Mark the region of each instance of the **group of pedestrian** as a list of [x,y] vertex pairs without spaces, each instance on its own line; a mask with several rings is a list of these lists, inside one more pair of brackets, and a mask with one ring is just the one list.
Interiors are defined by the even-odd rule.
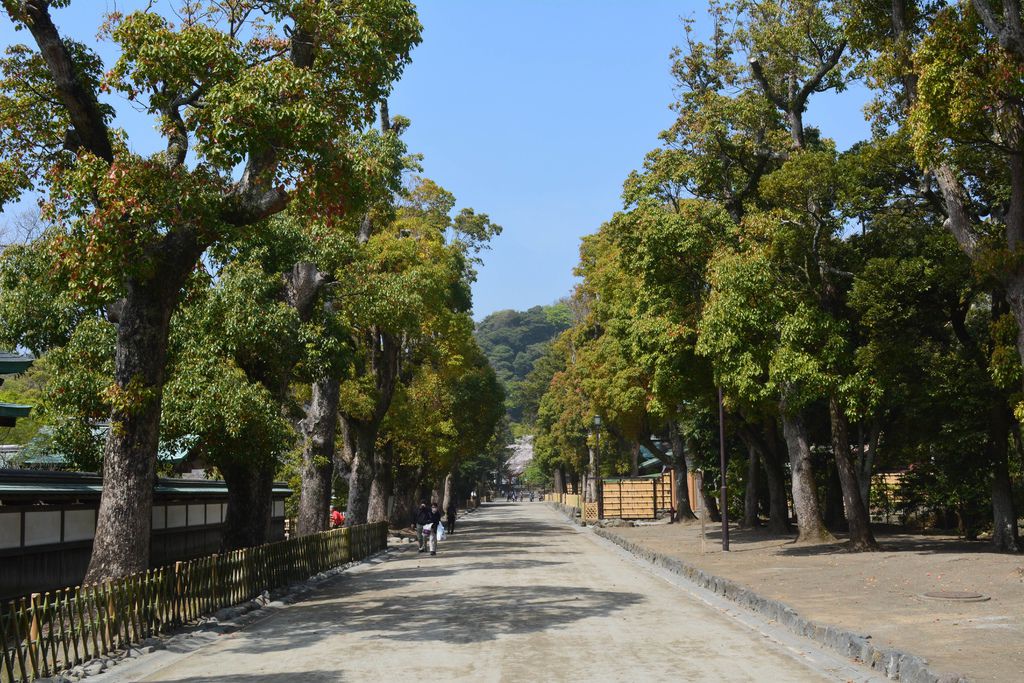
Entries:
[[456,510],[455,505],[449,505],[446,514],[447,527],[443,527],[441,523],[441,512],[438,504],[434,501],[428,509],[426,500],[421,500],[418,510],[414,513],[413,526],[416,530],[419,552],[425,552],[429,550],[430,555],[436,555],[436,549],[439,531],[443,530],[445,535],[454,533],[456,517]]
[[[441,522],[442,517],[439,505],[435,502],[428,508],[426,500],[421,500],[419,507],[414,515],[413,526],[416,530],[419,547],[419,552],[425,552],[429,550],[430,554],[435,556],[439,530],[446,535],[454,532],[456,517],[456,505],[450,505],[446,513],[447,527],[442,527]],[[330,528],[336,528],[343,526],[345,522],[344,514],[332,505],[330,509]]]

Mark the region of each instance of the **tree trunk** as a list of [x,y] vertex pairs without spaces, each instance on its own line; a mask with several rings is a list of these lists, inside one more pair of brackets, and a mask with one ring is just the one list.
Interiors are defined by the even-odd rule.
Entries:
[[747,479],[745,483],[744,511],[741,526],[748,528],[755,528],[759,526],[758,509],[759,457],[759,452],[754,444],[747,444],[748,456]]
[[873,465],[877,450],[880,436],[880,425],[877,419],[872,421],[866,447],[862,444],[858,467],[858,484],[863,505],[870,515],[870,494]]
[[831,530],[838,531],[845,529],[846,524],[841,482],[834,461],[830,459],[826,465],[826,481],[824,517],[826,526]]
[[717,496],[709,492],[705,486],[701,488],[700,494],[702,497],[704,508],[706,512],[708,520],[712,522],[721,522],[721,516],[719,508]]
[[170,320],[189,266],[182,273],[173,273],[164,268],[148,282],[129,281],[123,307],[119,310],[114,378],[118,396],[110,415],[111,429],[104,449],[103,484],[91,557],[83,583],[94,583],[146,570],[149,566],[152,503]]
[[592,445],[589,449],[589,456],[586,477],[586,483],[585,498],[586,502],[591,503],[596,502],[598,498],[597,471],[597,457],[595,448]]
[[835,542],[834,538],[824,525],[814,477],[812,460],[804,417],[801,413],[788,414],[784,403],[781,407],[784,437],[787,445],[792,471],[792,487],[794,507],[797,519],[798,534],[797,543],[818,543]]
[[370,492],[374,476],[374,448],[376,437],[376,428],[369,423],[342,415],[341,420],[343,435],[352,456],[351,474],[349,480],[349,493],[345,524],[349,526],[367,524]]
[[303,536],[328,530],[334,470],[337,412],[339,397],[339,381],[335,378],[324,378],[313,383],[311,400],[300,426],[303,437],[301,484],[298,517],[298,535]]
[[[762,429],[763,437],[760,443],[761,459],[763,463],[769,498],[769,510],[767,530],[772,534],[783,535],[792,532],[789,520],[789,508],[783,464],[783,450],[780,445],[776,421],[773,417],[766,417],[763,421]],[[758,439],[757,432],[751,432],[754,438]]]
[[688,477],[688,468],[685,445],[682,436],[678,430],[678,426],[673,422],[669,423],[669,438],[673,453],[673,466],[675,474],[676,492],[676,520],[683,520],[696,519],[689,496]]
[[396,474],[394,486],[395,494],[395,504],[391,512],[390,522],[391,528],[404,528],[409,526],[417,506],[416,496],[417,492],[417,483],[423,476],[423,467],[421,466],[414,470],[407,468],[400,468]]
[[443,497],[441,503],[441,510],[443,515],[447,516],[449,508],[454,504],[457,508],[457,503],[454,497],[454,493],[453,489],[454,485],[454,472],[449,472],[445,478],[443,486]]
[[225,465],[220,468],[228,490],[228,502],[224,534],[221,545],[222,552],[259,545],[267,542],[271,517],[273,480],[275,467],[273,462],[255,465],[249,461]]
[[378,457],[375,453],[377,435],[381,424],[389,410],[398,378],[401,345],[396,337],[376,326],[372,326],[361,335],[368,362],[362,371],[363,376],[371,378],[374,384],[375,396],[372,414],[364,419],[358,419],[345,413],[346,406],[342,406],[341,422],[346,446],[352,457],[348,504],[346,515],[346,526],[359,525],[367,523],[372,489]]
[[554,478],[554,494],[559,495],[564,494],[566,491],[564,474],[561,467],[556,467],[553,474]]
[[630,443],[631,465],[631,476],[635,477],[639,476],[639,460],[641,452],[641,447],[639,441],[634,441]]
[[870,520],[867,508],[864,504],[859,487],[857,473],[852,460],[848,434],[848,422],[836,397],[830,397],[830,416],[832,432],[832,448],[836,466],[842,489],[842,494],[849,530],[849,549],[856,551],[878,550],[878,546],[870,527]]
[[[1005,298],[1018,325],[1017,347],[1019,356],[1024,364],[1024,271],[1017,267],[1017,272],[1005,275],[1002,279],[1006,290]],[[1024,187],[1014,187],[1015,198],[1024,192]],[[1017,166],[1020,162],[1019,155],[1014,155],[1012,166]],[[1018,182],[1013,184],[1024,183],[1024,178],[1013,178]],[[1011,251],[1021,247],[1011,243],[1010,247]],[[1019,199],[1024,202],[1024,197]],[[1018,230],[1021,226],[1015,226]]]
[[393,444],[389,439],[383,448],[374,449],[374,474],[370,489],[367,518],[368,523],[388,521],[388,503],[394,492],[393,459]]
[[1010,426],[1010,417],[1005,400],[998,392],[994,392],[990,410],[989,441],[988,447],[991,457],[992,473],[993,545],[995,550],[1005,552],[1017,552],[1021,549],[1019,538],[1016,512],[1014,507],[1012,485],[1008,465],[1008,437]]

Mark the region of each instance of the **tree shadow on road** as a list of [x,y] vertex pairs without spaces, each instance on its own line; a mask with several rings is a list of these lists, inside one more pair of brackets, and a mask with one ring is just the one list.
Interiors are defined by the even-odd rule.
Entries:
[[[423,564],[413,567],[398,565],[390,565],[375,576],[373,589],[393,587],[430,577],[450,577],[454,571],[464,572],[485,570],[502,571],[515,571],[551,567],[570,564],[566,562],[523,558],[486,561],[476,561],[454,567],[449,564],[440,564],[440,557],[419,556]],[[364,590],[367,583],[365,578],[360,578],[360,590]],[[417,561],[416,557],[405,558],[406,562]],[[429,565],[438,561],[435,567]]]
[[306,683],[338,683],[344,680],[342,673],[337,671],[316,670],[318,671],[304,671],[300,673],[270,673],[256,674],[252,673],[236,674],[224,674],[192,676],[170,679],[163,679],[163,683],[246,683],[251,681],[257,683],[289,683],[298,679]]
[[[462,557],[467,558],[489,556],[500,556],[509,557],[520,553],[519,547],[508,543],[496,542],[476,542],[459,545],[451,544],[448,540],[438,544],[438,553],[450,557]],[[552,550],[552,546],[545,545],[531,544],[525,552],[546,552]],[[555,551],[560,555],[566,555],[581,554],[577,551],[564,550],[560,547],[554,547]],[[415,549],[411,550],[415,555]]]
[[644,599],[641,594],[621,591],[602,591],[553,585],[534,585],[522,586],[488,585],[448,593],[439,582],[437,592],[413,597],[407,595],[380,597],[380,592],[395,588],[389,581],[361,581],[344,599],[293,605],[281,618],[256,625],[249,632],[250,637],[232,647],[233,651],[253,654],[287,650],[307,645],[329,633],[362,633],[392,641],[462,643],[479,643],[505,636],[558,629],[587,618],[606,616],[639,603]]

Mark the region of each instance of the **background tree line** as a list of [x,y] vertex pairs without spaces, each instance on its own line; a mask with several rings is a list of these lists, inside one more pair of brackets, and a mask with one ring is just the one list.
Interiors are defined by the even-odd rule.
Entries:
[[[1022,502],[1022,357],[1024,353],[1024,98],[1024,36],[1020,5],[992,0],[871,2],[859,0],[741,0],[709,4],[713,30],[702,37],[685,21],[683,45],[672,55],[676,120],[623,186],[623,209],[582,242],[577,273],[583,280],[572,295],[573,324],[550,348],[525,382],[546,388],[536,410],[538,469],[556,481],[593,473],[593,414],[602,417],[603,473],[635,471],[641,444],[683,476],[692,467],[717,470],[717,387],[724,391],[734,497],[728,502],[736,519],[780,533],[790,530],[792,505],[799,542],[832,542],[832,530],[847,530],[854,550],[877,548],[868,513],[877,496],[871,475],[881,469],[905,471],[899,493],[905,512],[931,512],[941,523],[954,520],[969,538],[988,530],[995,549],[1019,551],[1017,514]],[[842,152],[805,116],[808,102],[822,93],[841,91],[854,81],[866,82],[874,96],[866,109],[873,135]],[[678,515],[693,516],[684,488]]]
[[[26,44],[8,46],[0,62],[0,207],[29,191],[39,197],[41,229],[0,257],[0,339],[5,347],[29,349],[39,357],[33,372],[39,415],[52,429],[52,442],[78,467],[103,471],[104,488],[87,582],[147,569],[150,512],[160,444],[175,446],[224,479],[229,491],[225,549],[262,543],[269,525],[271,481],[286,475],[299,485],[298,524],[301,535],[326,529],[329,505],[338,494],[346,502],[348,525],[389,519],[404,526],[415,498],[464,495],[492,468],[504,392],[472,335],[470,286],[479,252],[501,228],[470,208],[456,212],[454,196],[425,177],[400,138],[409,121],[389,114],[386,99],[422,32],[412,4],[406,0],[187,2],[108,16],[99,30],[117,54],[106,64],[92,48],[60,36],[60,2],[2,0],[6,17],[25,32]],[[166,146],[155,154],[140,154],[118,120],[118,106],[147,113]],[[94,427],[110,424],[102,438]]]

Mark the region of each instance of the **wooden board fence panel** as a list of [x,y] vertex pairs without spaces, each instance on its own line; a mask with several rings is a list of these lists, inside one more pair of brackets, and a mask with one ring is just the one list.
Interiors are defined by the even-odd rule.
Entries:
[[655,519],[658,513],[674,508],[674,472],[670,471],[659,477],[650,477],[615,479],[607,479],[603,481],[603,511],[605,518],[644,519]]
[[0,683],[21,683],[49,676],[211,614],[220,609],[255,598],[265,590],[277,589],[331,568],[367,557],[387,548],[387,523],[379,523],[337,529],[317,534],[201,558],[151,570],[101,584],[76,587],[29,596],[0,605]]

